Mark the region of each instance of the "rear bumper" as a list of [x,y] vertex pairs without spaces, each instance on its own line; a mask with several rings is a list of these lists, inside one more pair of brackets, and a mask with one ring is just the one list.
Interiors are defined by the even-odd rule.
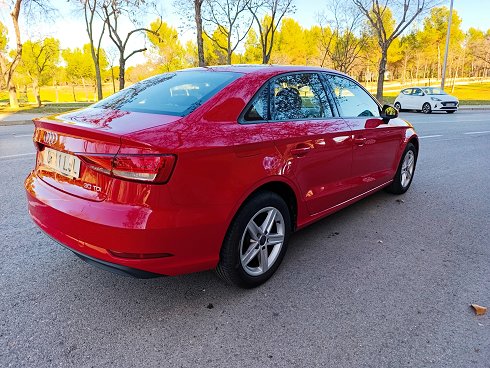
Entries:
[[[106,202],[95,202],[75,197],[52,187],[31,173],[25,183],[29,212],[34,222],[53,239],[70,249],[87,262],[112,271],[144,278],[165,275],[169,276],[213,269],[219,260],[219,252],[226,228],[224,221],[220,222],[218,216],[213,217],[204,209],[178,209],[171,207],[164,209],[152,209],[143,206],[139,207],[133,204],[122,204]],[[117,252],[142,255],[137,258],[131,258],[116,256]]]
[[146,279],[160,277],[165,275],[162,275],[149,272],[120,265],[119,264],[115,264],[90,257],[74,250],[70,249],[72,252],[84,261],[93,266],[110,272],[125,276],[132,276],[136,278]]

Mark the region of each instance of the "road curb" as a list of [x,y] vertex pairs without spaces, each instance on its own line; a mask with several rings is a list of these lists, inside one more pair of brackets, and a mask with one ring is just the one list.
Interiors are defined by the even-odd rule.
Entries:
[[457,110],[490,110],[490,105],[462,105],[464,106],[459,106],[459,109]]
[[33,123],[32,120],[21,120],[17,121],[0,121],[0,126],[4,126],[19,125],[28,125]]

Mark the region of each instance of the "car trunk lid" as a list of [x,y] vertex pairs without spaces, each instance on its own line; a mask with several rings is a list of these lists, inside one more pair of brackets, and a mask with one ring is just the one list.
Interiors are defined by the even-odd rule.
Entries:
[[[162,155],[144,143],[129,141],[122,135],[176,121],[179,117],[122,111],[89,108],[71,113],[34,120],[35,127],[34,140],[37,150],[36,175],[47,184],[66,193],[82,198],[94,201],[102,201],[106,199],[114,180],[114,176],[126,175],[126,178],[137,180],[158,179],[161,175],[149,175],[153,172],[166,175],[175,161],[170,155]],[[133,170],[138,164],[145,170]],[[118,153],[117,163],[120,167],[114,167]]]

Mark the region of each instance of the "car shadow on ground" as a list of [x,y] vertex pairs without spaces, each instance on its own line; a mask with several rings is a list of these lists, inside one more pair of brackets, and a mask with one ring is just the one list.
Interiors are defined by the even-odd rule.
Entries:
[[[91,266],[80,260],[68,250],[61,247],[51,240],[46,246],[55,248],[47,252],[45,262],[50,262],[53,273],[46,273],[43,282],[57,284],[52,288],[53,294],[49,297],[56,299],[73,293],[75,300],[59,302],[77,303],[81,309],[89,297],[96,292],[97,300],[91,301],[92,306],[99,305],[101,310],[117,310],[122,308],[151,310],[164,313],[184,306],[197,310],[204,308],[212,309],[214,306],[238,303],[243,299],[247,300],[251,297],[271,293],[279,298],[293,292],[287,285],[292,274],[296,279],[295,288],[304,288],[315,281],[315,269],[320,269],[323,276],[329,273],[324,268],[349,267],[353,265],[336,264],[352,252],[356,252],[362,243],[348,240],[348,249],[339,246],[338,240],[342,238],[353,239],[358,235],[359,225],[372,212],[395,200],[392,195],[383,192],[379,192],[326,218],[319,221],[293,234],[284,262],[274,276],[265,284],[255,289],[245,290],[225,284],[211,271],[172,277],[165,277],[145,280],[117,275]],[[361,252],[354,257],[356,262],[363,262]],[[308,273],[304,269],[304,262],[308,263]],[[65,280],[60,282],[52,280]]]

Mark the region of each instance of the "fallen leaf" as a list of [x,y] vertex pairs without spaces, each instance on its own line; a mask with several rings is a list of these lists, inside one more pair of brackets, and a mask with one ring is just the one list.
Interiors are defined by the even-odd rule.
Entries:
[[404,203],[406,202],[402,199],[396,199],[396,202],[400,203]]
[[378,240],[378,243],[381,244],[384,242],[382,240]]
[[475,304],[471,304],[471,306],[474,310],[476,315],[482,315],[486,314],[487,310],[487,307],[482,306]]
[[207,306],[207,309],[213,309],[214,307],[215,306],[211,303],[210,302]]

